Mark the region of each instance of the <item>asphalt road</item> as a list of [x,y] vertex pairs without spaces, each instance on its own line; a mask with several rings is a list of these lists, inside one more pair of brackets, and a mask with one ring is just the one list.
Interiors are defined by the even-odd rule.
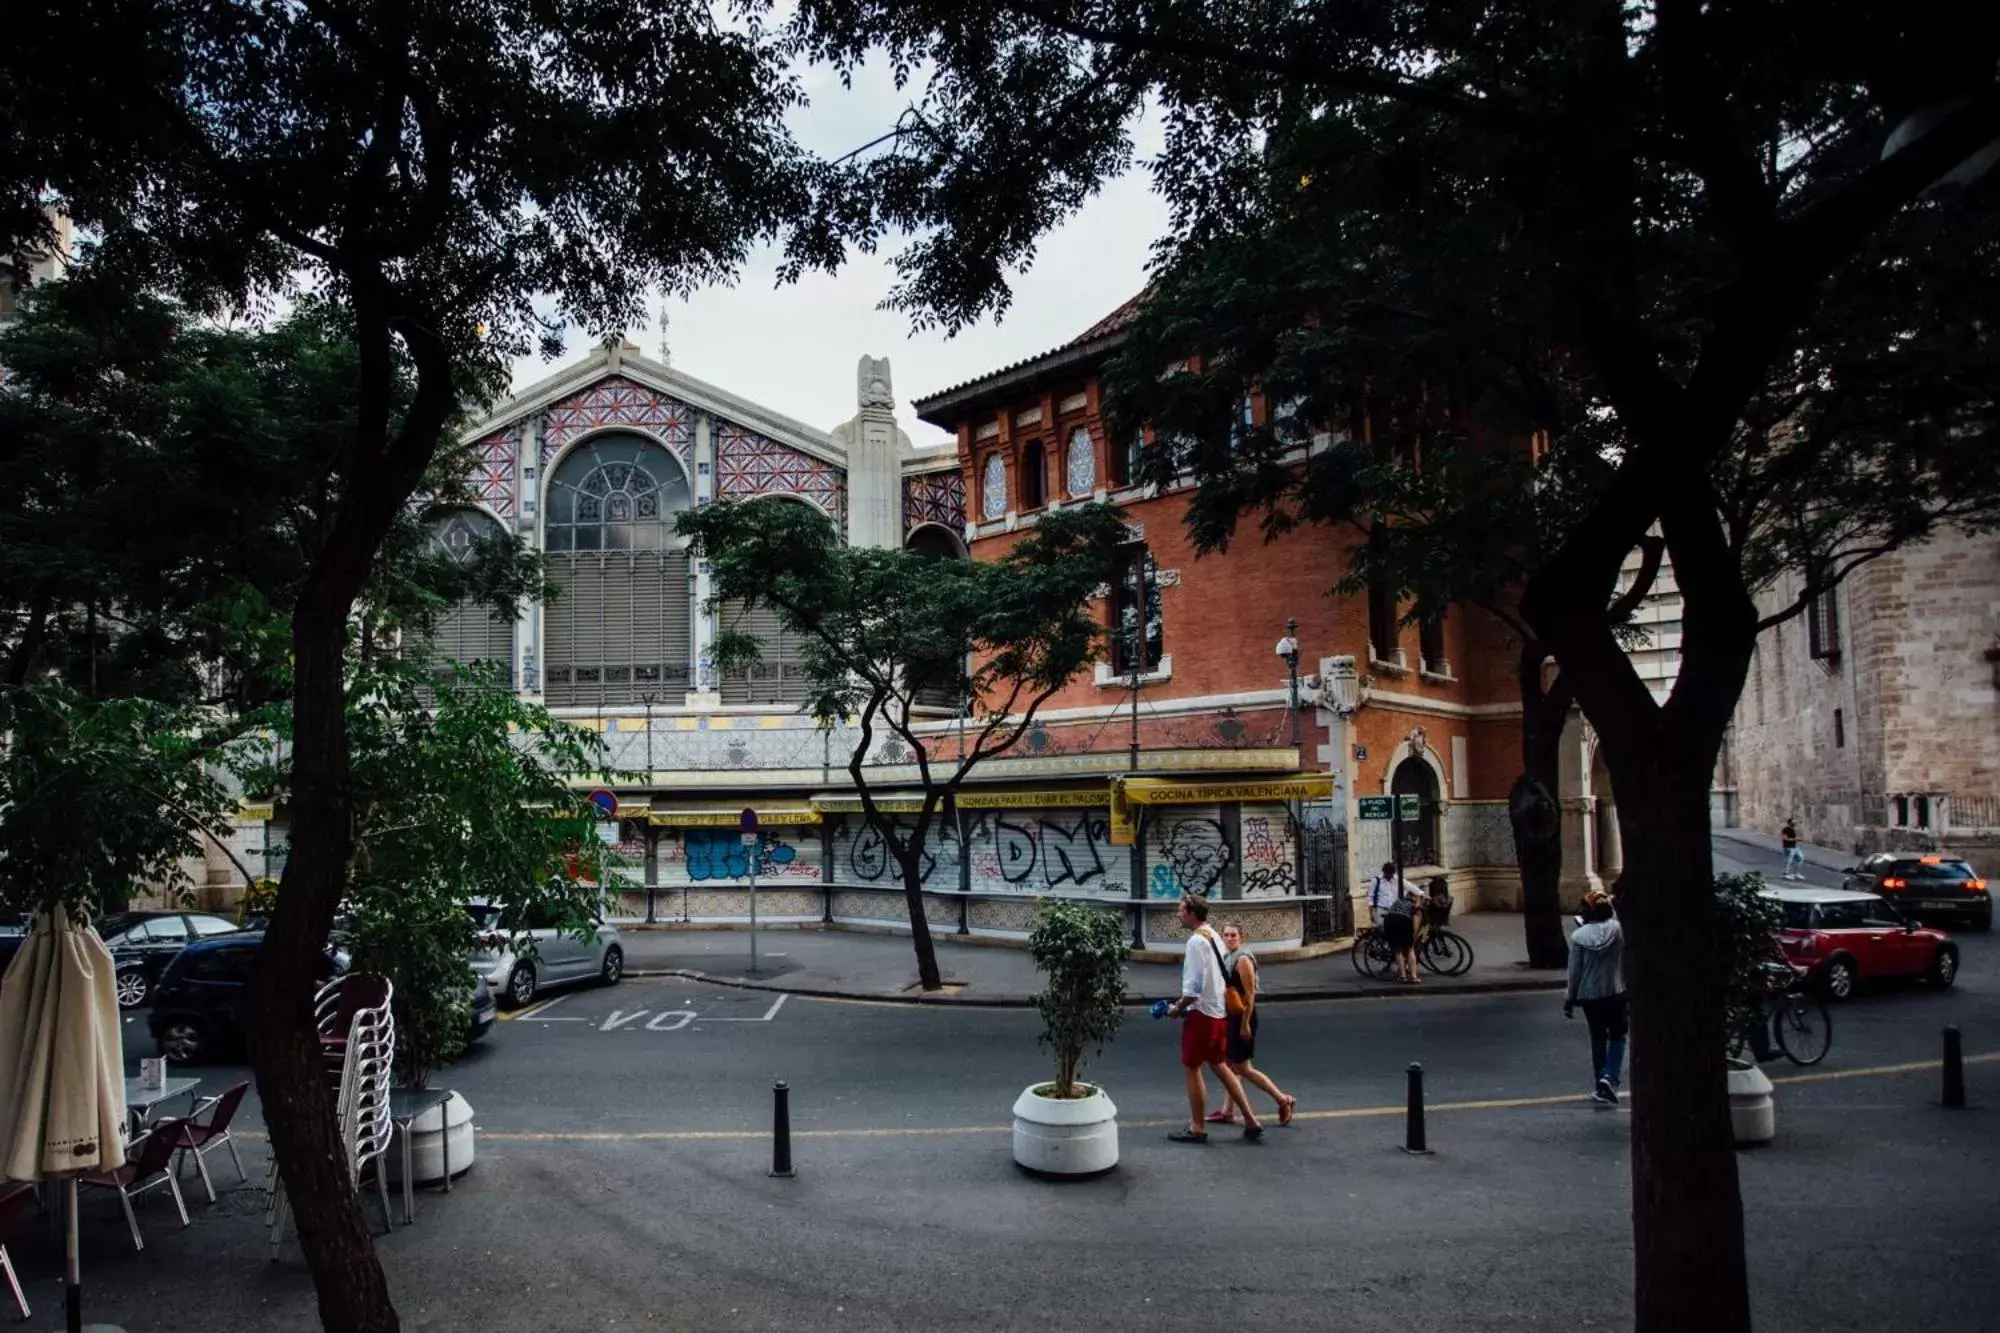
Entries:
[[[1620,1329],[1630,1324],[1628,1116],[1586,1105],[1586,1034],[1546,993],[1292,1003],[1266,1016],[1261,1063],[1301,1099],[1301,1121],[1253,1147],[1224,1132],[1200,1150],[1164,1141],[1181,1111],[1174,1027],[1130,1010],[1124,1032],[1088,1069],[1120,1105],[1124,1161],[1107,1179],[1061,1186],[1023,1177],[1009,1163],[1008,1111],[1021,1086],[1048,1077],[1031,1013],[814,1001],[661,978],[571,993],[503,1022],[471,1057],[439,1077],[478,1108],[479,1162],[449,1195],[425,1192],[418,1221],[379,1243],[408,1328],[425,1330],[1111,1328],[1208,1330],[1238,1322],[1368,1330]],[[1739,1158],[1761,1330],[2000,1328],[1992,1182],[2000,1177],[2000,1061],[1971,1065],[1972,1109],[1939,1110],[1936,1069],[1886,1070],[1936,1057],[1940,1027],[1957,1023],[1973,1056],[2000,1053],[2000,943],[1969,936],[1957,988],[1874,991],[1836,1008],[1833,1053],[1812,1072],[1779,1065],[1780,1140]],[[155,1194],[139,1206],[149,1249],[135,1256],[108,1198],[85,1204],[89,1315],[131,1329],[314,1329],[312,1295],[294,1244],[272,1265],[260,1242],[261,1193],[234,1189],[178,1232],[169,1202]],[[38,1328],[59,1326],[59,1259],[52,1233],[35,1224],[8,1244],[37,1304]],[[1432,1158],[1399,1152],[1405,1064],[1428,1069]],[[771,1083],[790,1081],[798,1179],[768,1179]]]

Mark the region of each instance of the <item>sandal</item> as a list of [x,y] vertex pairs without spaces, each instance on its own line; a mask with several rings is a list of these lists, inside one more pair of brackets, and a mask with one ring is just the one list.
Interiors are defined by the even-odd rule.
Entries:
[[1198,1132],[1187,1130],[1179,1130],[1168,1133],[1166,1137],[1169,1141],[1180,1143],[1200,1144],[1205,1145],[1210,1141],[1207,1132]]
[[1225,1109],[1209,1112],[1205,1118],[1207,1123],[1214,1124],[1235,1124],[1236,1120],[1231,1111]]
[[1278,1123],[1280,1127],[1287,1127],[1291,1125],[1297,1103],[1296,1097],[1288,1095],[1283,1098],[1278,1110]]

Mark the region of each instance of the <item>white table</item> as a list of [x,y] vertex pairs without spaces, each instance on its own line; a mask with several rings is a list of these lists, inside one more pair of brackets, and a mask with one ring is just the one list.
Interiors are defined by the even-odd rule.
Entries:
[[177,1077],[168,1076],[160,1087],[150,1088],[143,1086],[141,1079],[128,1077],[124,1081],[124,1094],[129,1116],[132,1122],[132,1134],[135,1138],[144,1132],[156,1107],[183,1096],[190,1096],[201,1086],[201,1078],[185,1076]]

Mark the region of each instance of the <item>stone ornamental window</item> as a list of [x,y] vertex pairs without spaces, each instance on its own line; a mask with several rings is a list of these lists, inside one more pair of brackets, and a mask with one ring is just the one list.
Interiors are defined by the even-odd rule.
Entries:
[[1007,480],[1005,459],[998,453],[989,454],[984,467],[981,489],[982,515],[988,521],[998,520],[1004,516],[1007,508]]
[[1093,493],[1096,481],[1095,457],[1089,432],[1086,428],[1078,427],[1072,432],[1067,446],[1066,463],[1067,492],[1074,498],[1085,498]]

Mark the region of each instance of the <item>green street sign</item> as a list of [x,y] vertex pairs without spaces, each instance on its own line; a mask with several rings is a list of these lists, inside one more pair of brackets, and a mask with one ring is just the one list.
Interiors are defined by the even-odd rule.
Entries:
[[1401,818],[1406,821],[1419,819],[1421,815],[1421,799],[1419,795],[1412,793],[1406,793],[1400,795]]
[[1391,797],[1387,796],[1364,796],[1357,799],[1358,817],[1362,820],[1389,820],[1393,817]]

